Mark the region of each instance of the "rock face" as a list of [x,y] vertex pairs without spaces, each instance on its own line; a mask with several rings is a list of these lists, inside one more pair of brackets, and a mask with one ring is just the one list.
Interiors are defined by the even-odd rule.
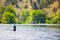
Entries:
[[[34,9],[41,9],[48,6],[49,5],[56,1],[58,1],[59,5],[60,4],[60,0],[3,0],[7,2],[7,3],[11,3],[10,2],[14,5],[14,4],[18,4],[19,7],[19,4],[25,5],[30,6]],[[26,5],[29,4],[31,5]],[[24,3],[25,4],[23,4],[23,3]],[[21,6],[20,5],[20,7],[21,7]]]
[[[14,8],[19,10],[23,9],[27,9],[31,10],[35,9],[34,10],[42,9],[49,13],[53,13],[59,10],[60,10],[60,0],[3,0],[5,1],[4,4],[6,1],[6,4],[13,3],[11,4],[15,7]],[[3,4],[3,3],[2,2],[2,4]],[[54,7],[53,8],[53,6],[54,6]],[[20,9],[18,9],[18,8],[19,8]],[[48,10],[49,10],[49,11],[48,12]]]
[[[25,5],[30,3],[31,4],[26,6],[30,6],[34,9],[41,9],[45,7],[50,4],[51,4],[56,0],[7,0],[8,4],[10,1],[12,4],[16,4],[20,3],[24,5]],[[26,4],[23,4],[24,3]]]
[[[19,8],[19,9],[28,9],[31,10],[34,9],[34,10],[43,9],[45,8],[47,9],[48,8],[48,9],[50,8],[53,9],[53,10],[51,10],[51,12],[53,11],[54,12],[53,10],[55,9],[59,9],[60,8],[60,0],[8,0],[7,2],[9,3],[10,2],[14,5],[16,4],[15,8]],[[57,5],[55,5],[56,4],[56,1],[57,1],[58,4]],[[54,8],[51,7],[54,5]],[[58,7],[56,7],[58,5]],[[50,5],[52,5],[50,6]],[[49,12],[48,10],[47,10]],[[55,11],[56,11],[56,10]]]

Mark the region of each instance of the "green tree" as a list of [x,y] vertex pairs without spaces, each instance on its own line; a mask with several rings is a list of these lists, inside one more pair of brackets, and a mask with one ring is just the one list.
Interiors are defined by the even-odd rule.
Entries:
[[60,24],[60,12],[55,13],[57,14],[57,24]]
[[30,11],[28,10],[24,10],[20,11],[20,21],[19,19],[20,23],[24,24],[26,20],[29,15]]
[[55,15],[56,14],[50,14],[52,15],[47,15],[46,22],[48,24],[53,24],[54,22],[55,17],[54,19]]
[[45,23],[46,18],[46,14],[41,10],[34,10],[29,14],[31,15],[27,18],[26,23],[26,24],[33,23],[31,24],[40,23]]
[[16,23],[15,16],[13,13],[8,12],[4,12],[4,13],[2,17],[2,23],[7,23],[5,24],[9,23],[8,24]]
[[60,12],[55,13],[57,14],[48,15],[46,21],[47,24],[60,24]]
[[[2,16],[4,12],[5,8],[6,7],[2,6],[0,8],[0,21],[2,18]],[[1,24],[1,20],[0,22]]]
[[16,17],[16,13],[12,5],[13,4],[9,4],[5,9],[4,12],[8,12],[13,13]]

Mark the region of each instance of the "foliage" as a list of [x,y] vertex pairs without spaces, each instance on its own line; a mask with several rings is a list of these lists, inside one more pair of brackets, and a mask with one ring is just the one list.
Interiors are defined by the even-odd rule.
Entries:
[[2,23],[1,19],[0,22],[1,23]]
[[4,14],[3,13],[5,9],[5,7],[0,7],[0,14]]
[[38,8],[36,2],[32,2],[32,4],[31,4],[34,10],[37,10]]
[[4,12],[3,16],[2,17],[2,23],[6,23],[11,24],[12,23],[16,23],[15,16],[13,13],[8,12]]
[[7,12],[13,13],[16,17],[16,13],[14,9],[11,4],[7,6],[4,11]]
[[46,21],[47,24],[60,24],[60,12],[55,13],[57,14],[48,15]]
[[[4,12],[5,8],[4,6],[0,6],[0,21],[2,18],[2,16]],[[1,24],[1,20],[0,22]]]
[[24,10],[20,11],[20,23],[24,24],[26,20],[29,15],[30,11],[28,10]]
[[60,24],[60,12],[55,13],[57,14],[57,24]]
[[46,22],[46,23],[51,24],[52,24],[54,20],[52,20],[55,16],[55,14],[50,14],[52,15],[47,15]]
[[[26,0],[25,2],[24,0],[6,0],[4,2],[1,1],[1,3],[0,3],[0,23],[2,22],[2,23],[10,23],[11,22],[10,20],[11,18],[8,20],[5,21],[5,19],[7,19],[7,17],[13,16],[14,15],[14,17],[12,19],[14,18],[14,20],[15,20],[21,24],[25,24],[26,23],[26,24],[29,24],[32,23],[32,24],[35,24],[35,23],[60,24],[60,12],[57,12],[58,9],[54,7],[52,11],[56,12],[54,14],[50,14],[49,12],[46,18],[46,13],[41,10],[37,10],[37,9],[42,9],[43,8],[44,9],[45,6],[45,7],[50,9],[50,7],[53,7],[49,5],[52,4],[54,1],[56,1],[56,0],[30,0],[30,4],[29,1]],[[31,10],[33,8],[33,10],[31,12],[29,10],[22,10],[20,11],[20,14],[17,13],[17,11],[15,12],[15,10],[14,10],[13,6],[15,7],[16,6],[16,9],[20,10],[20,9],[24,9],[25,8],[25,9],[29,9],[29,7],[31,7],[32,6]],[[21,4],[22,7],[22,3],[24,7],[22,8],[18,5]],[[58,0],[58,2],[60,4],[60,0]],[[6,2],[7,5],[4,4]],[[58,8],[60,5],[58,5]],[[23,3],[25,3],[24,5]],[[10,16],[8,16],[10,14]],[[15,19],[16,17],[17,19]],[[8,22],[9,20],[10,22]],[[31,5],[30,5],[31,2]],[[12,5],[14,5],[12,6]],[[7,14],[5,15],[5,14]],[[2,18],[2,20],[1,19]],[[4,18],[6,18],[4,19]],[[29,5],[28,4],[29,4]],[[19,8],[19,9],[18,8]],[[57,9],[57,10],[56,10]],[[57,13],[56,13],[57,12]],[[17,14],[17,15],[16,15]],[[6,16],[7,16],[7,17]],[[18,16],[18,17],[17,17]],[[14,18],[15,17],[15,18]]]
[[29,14],[31,15],[27,18],[26,23],[26,24],[31,23],[33,24],[38,23],[45,23],[46,17],[45,13],[41,10],[34,10]]

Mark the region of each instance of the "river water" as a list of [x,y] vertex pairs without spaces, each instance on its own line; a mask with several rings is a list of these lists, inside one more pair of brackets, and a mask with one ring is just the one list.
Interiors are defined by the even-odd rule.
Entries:
[[0,40],[60,40],[60,29],[50,28],[38,26],[26,25],[16,25],[16,31],[13,31],[13,25],[0,25]]

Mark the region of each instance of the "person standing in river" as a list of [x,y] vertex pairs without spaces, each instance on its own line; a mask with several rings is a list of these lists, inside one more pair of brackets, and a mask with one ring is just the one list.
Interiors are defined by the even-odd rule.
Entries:
[[16,31],[16,25],[14,23],[14,27],[13,31]]

